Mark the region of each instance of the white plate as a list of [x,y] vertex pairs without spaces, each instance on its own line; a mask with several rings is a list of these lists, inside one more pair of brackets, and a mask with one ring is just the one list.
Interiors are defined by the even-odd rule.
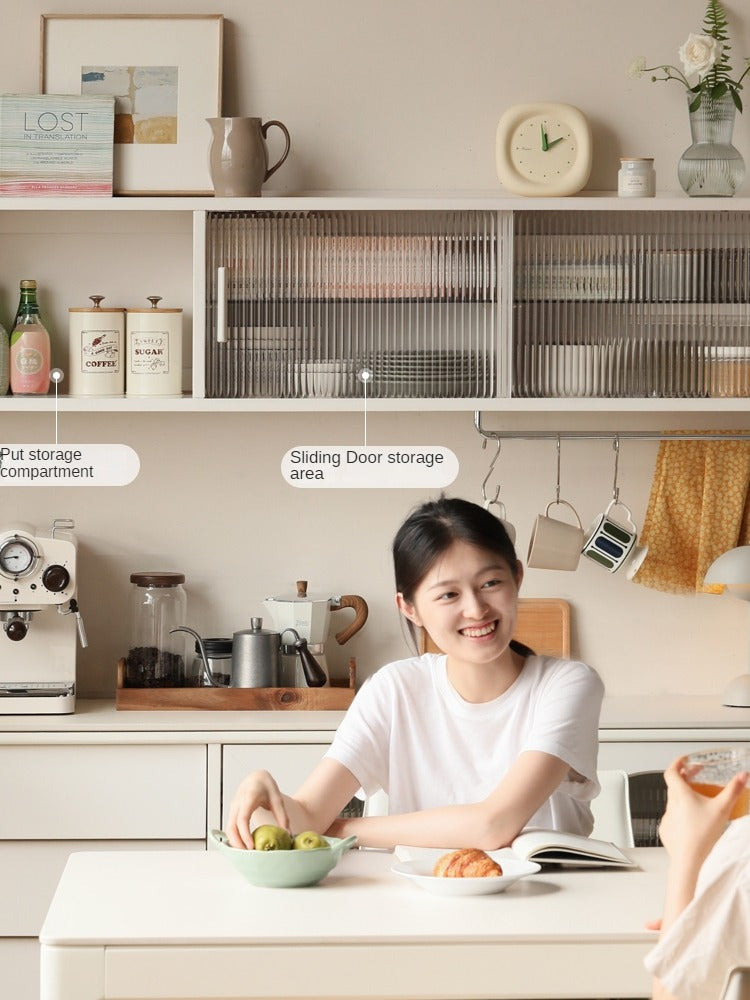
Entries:
[[436,877],[431,874],[435,863],[446,851],[437,849],[415,848],[406,848],[398,846],[395,851],[396,857],[400,859],[393,864],[391,869],[394,873],[408,878],[421,888],[436,895],[449,896],[468,896],[492,894],[503,892],[520,879],[540,871],[540,864],[515,858],[503,851],[486,853],[500,864],[504,875],[495,877],[457,878]]

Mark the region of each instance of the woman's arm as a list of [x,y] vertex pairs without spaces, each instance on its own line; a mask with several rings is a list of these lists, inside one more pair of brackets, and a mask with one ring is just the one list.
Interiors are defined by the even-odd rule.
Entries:
[[335,819],[328,831],[338,836],[356,835],[361,846],[392,849],[396,844],[430,847],[458,848],[471,846],[486,850],[493,850],[510,844],[532,816],[556,789],[569,771],[569,766],[561,759],[540,751],[526,751],[521,754],[495,789],[481,802],[463,805],[454,805],[397,815],[344,819]]
[[257,826],[270,822],[294,834],[308,830],[326,832],[335,818],[358,789],[359,783],[347,768],[332,759],[324,758],[294,796],[284,795],[268,771],[256,771],[246,777],[235,792],[230,807],[226,831],[230,844],[238,848],[253,849],[252,832]]
[[[714,845],[726,828],[732,809],[748,780],[748,774],[736,775],[720,794],[711,799],[693,791],[683,774],[684,758],[680,757],[664,772],[668,793],[666,810],[659,828],[660,838],[669,855],[661,933],[666,934],[694,898],[698,877],[703,864]],[[653,984],[653,1000],[675,1000],[657,977]]]

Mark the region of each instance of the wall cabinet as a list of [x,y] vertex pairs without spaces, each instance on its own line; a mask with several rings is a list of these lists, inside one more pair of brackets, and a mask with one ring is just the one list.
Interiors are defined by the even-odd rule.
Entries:
[[[706,411],[742,409],[750,391],[750,200],[673,197],[623,202],[611,196],[529,200],[483,196],[331,196],[247,199],[0,199],[0,262],[12,274],[24,259],[43,273],[55,334],[56,361],[67,365],[67,308],[82,305],[106,276],[107,304],[133,306],[157,290],[166,304],[185,306],[185,356],[193,361],[184,399],[61,397],[62,410],[290,410],[359,408],[366,397],[375,409],[636,410]],[[53,400],[0,399],[0,410],[45,409]],[[130,284],[120,284],[116,263],[125,258]],[[63,278],[53,262],[64,255],[73,262]]]

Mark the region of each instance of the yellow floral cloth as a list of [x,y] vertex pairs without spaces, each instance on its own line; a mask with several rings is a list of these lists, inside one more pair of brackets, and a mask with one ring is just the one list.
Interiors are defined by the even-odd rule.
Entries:
[[712,441],[663,440],[659,448],[651,493],[639,544],[649,545],[648,555],[633,580],[650,588],[678,594],[701,592],[720,593],[723,587],[704,586],[703,580],[710,565],[722,553],[736,546],[750,543],[750,510],[748,492],[750,481],[750,441]]

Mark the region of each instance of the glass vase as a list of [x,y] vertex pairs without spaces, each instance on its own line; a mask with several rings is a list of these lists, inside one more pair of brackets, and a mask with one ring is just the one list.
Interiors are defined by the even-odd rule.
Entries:
[[[733,196],[745,177],[745,163],[738,150],[731,144],[736,110],[731,95],[728,93],[721,98],[713,99],[705,93],[698,109],[689,113],[692,143],[681,156],[678,166],[678,179],[683,190],[691,197]],[[694,94],[688,93],[688,104],[694,99]]]

